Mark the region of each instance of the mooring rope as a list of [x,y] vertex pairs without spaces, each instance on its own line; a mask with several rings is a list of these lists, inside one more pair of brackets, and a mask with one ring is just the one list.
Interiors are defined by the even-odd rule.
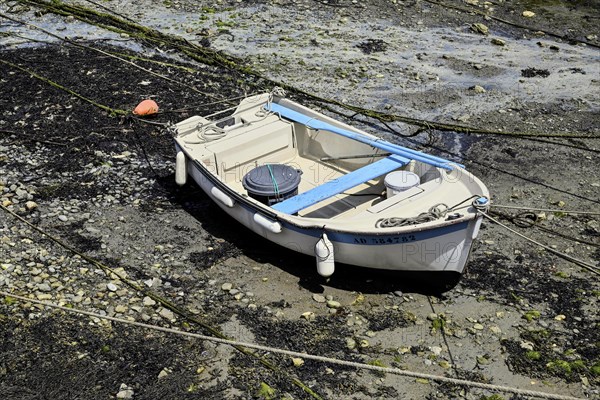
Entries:
[[545,137],[564,138],[575,138],[600,139],[600,136],[577,133],[510,132],[497,131],[447,123],[443,123],[415,118],[401,115],[388,114],[355,106],[331,99],[327,99],[290,85],[270,79],[247,66],[242,65],[234,58],[216,51],[196,46],[181,38],[174,35],[169,35],[156,30],[127,21],[111,14],[104,14],[81,6],[69,5],[59,2],[48,2],[37,0],[16,0],[17,2],[41,8],[59,15],[71,15],[86,23],[122,33],[126,33],[138,38],[169,45],[196,61],[208,65],[218,65],[240,74],[244,74],[262,79],[266,83],[281,87],[291,92],[322,103],[338,106],[353,112],[384,122],[397,121],[429,129],[471,134],[505,135],[524,139]]
[[390,367],[384,367],[306,353],[249,343],[203,335],[155,325],[148,324],[100,314],[75,308],[61,306],[47,301],[42,301],[0,291],[0,295],[10,298],[58,309],[66,312],[88,316],[96,318],[171,334],[180,335],[221,344],[244,347],[266,352],[279,354],[332,364],[379,372],[388,373],[408,377],[426,379],[439,382],[472,387],[487,390],[504,392],[547,399],[566,400],[581,400],[576,397],[516,388],[507,386],[490,384],[467,380],[453,378],[437,375],[417,372]]
[[591,264],[581,260],[559,251],[547,245],[541,243],[511,228],[492,217],[486,212],[480,213],[486,218],[500,226],[503,227],[512,233],[528,241],[541,247],[550,252],[583,268],[595,274],[600,276],[600,268]]
[[500,208],[513,209],[529,211],[551,212],[555,213],[570,214],[593,215],[600,215],[600,212],[590,211],[569,210],[557,209],[537,208],[533,207],[519,206],[513,206],[497,204],[491,204],[492,209],[495,207]]

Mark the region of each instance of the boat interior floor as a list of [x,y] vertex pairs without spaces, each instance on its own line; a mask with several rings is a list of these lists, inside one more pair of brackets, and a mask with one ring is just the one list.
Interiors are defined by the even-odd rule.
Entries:
[[[382,178],[365,182],[326,199],[302,210],[297,214],[300,216],[314,218],[332,218],[349,217],[359,213],[385,199],[385,188]],[[332,163],[303,157],[298,155],[286,160],[273,160],[272,163],[286,164],[302,171],[301,181],[297,193],[304,193],[327,182],[337,179],[348,173],[348,171],[343,171]],[[242,176],[237,177],[227,182],[234,190],[245,193],[242,183]]]

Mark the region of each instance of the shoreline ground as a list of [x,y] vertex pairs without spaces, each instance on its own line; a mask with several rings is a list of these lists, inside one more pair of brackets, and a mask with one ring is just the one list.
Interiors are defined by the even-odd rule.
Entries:
[[[600,358],[598,304],[600,289],[597,277],[486,222],[461,282],[441,297],[391,276],[350,268],[324,281],[317,276],[313,259],[282,250],[239,227],[193,185],[175,186],[173,144],[160,124],[177,121],[195,113],[206,114],[224,107],[213,102],[273,88],[267,80],[223,66],[196,63],[169,46],[98,28],[69,17],[1,3],[0,13],[73,39],[81,48],[2,18],[0,78],[0,201],[7,209],[54,236],[235,339],[348,360],[525,389],[594,399],[599,393]],[[412,137],[398,137],[376,121],[358,116],[348,121],[389,140],[460,160],[489,186],[495,204],[550,209],[600,212],[598,85],[598,2],[580,2],[575,8],[563,2],[460,3],[469,13],[424,1],[242,2],[207,4],[172,2],[131,10],[128,2],[110,1],[101,5],[133,20],[228,55],[266,77],[321,96],[387,113],[507,132],[593,135],[596,139],[544,137],[537,139],[429,130]],[[232,348],[65,314],[4,297],[0,302],[0,391],[12,399],[181,398],[311,398],[282,373],[276,373]],[[90,262],[49,240],[2,209],[0,213],[0,290],[108,315],[203,333],[208,333]],[[274,366],[298,378],[323,398],[384,398],[471,399],[490,398],[493,392],[306,361],[301,365],[286,357],[268,355]],[[541,229],[510,226],[564,253],[597,265],[600,231],[598,216],[536,211]],[[163,112],[148,124],[99,109],[98,104],[129,111],[146,96],[156,99]],[[116,54],[170,80],[165,80],[92,48]],[[390,127],[407,136],[418,128],[397,121]],[[538,28],[530,31],[498,21],[507,20]],[[55,42],[27,46],[31,38]],[[473,24],[484,24],[490,31],[482,35]],[[542,34],[540,30],[561,34],[562,39]],[[67,2],[95,8],[92,2]],[[514,216],[519,210],[501,210]]]

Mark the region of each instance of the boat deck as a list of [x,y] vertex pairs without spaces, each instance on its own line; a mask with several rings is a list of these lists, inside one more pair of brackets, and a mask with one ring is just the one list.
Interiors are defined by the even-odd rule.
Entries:
[[[365,210],[385,198],[385,187],[381,178],[363,183],[341,193],[337,194],[300,211],[297,215],[312,218],[338,218],[342,216],[347,217]],[[302,171],[301,181],[298,189],[298,193],[304,193],[325,183],[340,178],[348,173],[340,169],[333,164],[296,155],[286,160],[277,160],[277,162],[291,166]],[[241,178],[226,182],[235,190],[243,193],[245,192]]]

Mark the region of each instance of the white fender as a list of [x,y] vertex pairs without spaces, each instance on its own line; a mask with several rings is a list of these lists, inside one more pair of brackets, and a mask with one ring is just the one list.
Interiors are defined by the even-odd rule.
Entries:
[[232,208],[233,207],[235,203],[233,199],[227,195],[225,193],[215,186],[213,186],[210,191],[211,193],[215,198],[217,200],[225,205],[230,208]]
[[175,176],[175,180],[178,185],[182,186],[186,184],[187,178],[187,162],[186,157],[183,151],[178,151],[176,157]]
[[332,275],[335,270],[334,255],[334,250],[332,242],[330,241],[325,233],[323,233],[322,237],[315,246],[315,252],[317,268],[317,272],[324,277],[328,277]]
[[474,239],[476,238],[478,234],[482,223],[483,217],[484,216],[479,216],[481,217],[478,217],[475,223],[474,228],[472,232],[472,239]]
[[254,222],[273,233],[280,233],[282,229],[281,225],[279,222],[270,220],[259,213],[255,213],[253,217],[254,221]]

